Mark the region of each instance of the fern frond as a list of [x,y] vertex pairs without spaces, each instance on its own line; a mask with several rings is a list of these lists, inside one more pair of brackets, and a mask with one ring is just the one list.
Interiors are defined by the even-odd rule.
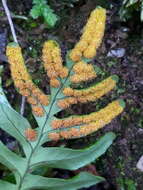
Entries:
[[5,186],[5,190],[13,189],[16,190],[42,189],[55,190],[58,188],[62,190],[74,190],[83,187],[88,187],[99,182],[104,180],[103,178],[86,173],[82,173],[71,179],[66,180],[53,178],[46,178],[39,175],[34,175],[33,172],[39,167],[46,165],[52,168],[54,167],[72,170],[77,169],[93,161],[105,152],[112,143],[115,138],[114,133],[108,133],[101,138],[98,142],[86,149],[82,150],[74,150],[60,147],[44,148],[41,146],[48,141],[83,137],[92,133],[103,127],[122,112],[125,106],[123,100],[116,100],[108,104],[107,106],[96,112],[93,112],[87,115],[71,115],[70,117],[58,119],[57,115],[58,113],[74,104],[83,103],[93,102],[102,97],[115,88],[119,78],[115,75],[109,77],[98,83],[91,84],[87,87],[83,87],[80,89],[73,87],[73,84],[89,81],[97,77],[98,72],[95,66],[92,65],[92,58],[96,55],[96,51],[100,44],[104,33],[106,14],[106,10],[98,6],[91,14],[84,29],[80,40],[72,51],[68,52],[66,58],[66,67],[63,63],[60,47],[56,41],[49,40],[44,43],[42,54],[43,64],[46,72],[50,80],[51,91],[50,95],[44,94],[33,82],[31,77],[26,68],[22,54],[21,49],[18,44],[12,43],[7,46],[6,52],[10,66],[11,73],[15,86],[19,91],[20,94],[26,97],[32,108],[33,114],[39,127],[33,129],[27,120],[14,110],[9,104],[3,92],[2,88],[0,88],[0,127],[16,139],[20,144],[23,150],[23,152],[18,156],[1,143],[0,144],[0,162],[7,166],[13,173],[16,180],[16,184],[13,184],[0,180],[0,188]]
[[15,86],[18,88],[20,94],[21,94],[26,97],[27,97],[27,101],[32,105],[33,111],[37,116],[41,116],[45,113],[44,112],[40,104],[44,105],[48,105],[49,103],[49,97],[42,92],[33,82],[26,68],[22,55],[21,49],[18,44],[14,43],[10,43],[7,47],[6,53],[10,64],[11,74],[14,81]]

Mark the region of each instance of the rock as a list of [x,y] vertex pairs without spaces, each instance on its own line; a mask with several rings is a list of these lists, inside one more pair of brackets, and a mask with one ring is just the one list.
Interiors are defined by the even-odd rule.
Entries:
[[11,141],[13,142],[9,142],[8,141],[7,146],[10,150],[14,150],[17,144],[17,142],[15,141]]
[[7,40],[7,36],[6,32],[0,32],[0,45],[1,43],[0,48],[0,54],[3,54],[5,51],[6,44]]
[[8,62],[7,59],[7,57],[3,54],[0,53],[0,62]]
[[137,163],[136,167],[141,171],[143,172],[143,156],[141,156],[141,157]]
[[117,48],[119,49],[110,50],[107,55],[109,57],[115,57],[120,58],[124,56],[125,54],[125,49],[123,48]]
[[143,134],[143,129],[141,128],[138,129],[138,134]]
[[128,37],[128,35],[129,29],[127,28],[121,27],[123,28],[121,28],[118,30],[117,31],[118,38],[125,39],[129,38]]
[[0,62],[4,62],[2,61],[7,62],[7,59],[5,55],[5,50],[7,39],[7,37],[6,32],[0,32]]

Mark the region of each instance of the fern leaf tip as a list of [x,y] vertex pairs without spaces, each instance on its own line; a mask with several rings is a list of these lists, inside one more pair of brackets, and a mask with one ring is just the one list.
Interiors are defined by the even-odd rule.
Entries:
[[121,107],[124,108],[125,108],[126,104],[124,100],[122,99],[120,99],[118,100]]
[[9,42],[7,46],[10,47],[19,47],[19,44],[15,42],[10,42],[10,44]]
[[119,79],[118,75],[112,75],[111,78],[116,81],[116,84],[119,80]]

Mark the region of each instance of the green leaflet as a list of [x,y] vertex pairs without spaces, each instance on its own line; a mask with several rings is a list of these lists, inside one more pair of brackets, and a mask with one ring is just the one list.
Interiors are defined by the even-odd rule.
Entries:
[[143,20],[143,4],[142,6],[143,2],[142,1],[134,0],[124,0],[122,4],[122,6],[119,13],[120,13],[120,18],[124,21],[125,21],[133,17],[134,16],[134,12],[136,11],[140,11],[140,18],[142,22]]
[[29,122],[14,110],[5,104],[1,103],[0,106],[0,128],[4,130],[4,131],[8,133],[12,136],[16,138],[22,146],[22,147],[24,150],[25,154],[29,154],[30,152],[30,144],[26,139],[24,136],[24,132],[27,128],[31,128]]
[[7,148],[4,144],[0,142],[0,162],[6,166],[15,173],[17,170],[20,175],[21,175],[25,172],[26,166],[26,160],[23,158],[14,153]]
[[0,180],[0,189],[9,190],[17,190],[16,184],[15,186],[14,184],[1,180]]
[[70,179],[65,179],[51,178],[47,178],[35,175],[30,175],[32,174],[27,175],[23,184],[22,189],[23,190],[27,190],[31,189],[36,190],[36,189],[49,190],[76,190],[83,187],[88,187],[92,185],[94,185],[101,182],[105,180],[104,178],[97,176],[95,176],[89,173],[85,172],[81,172],[80,174]]
[[37,19],[40,15],[41,16],[43,17],[45,22],[49,28],[54,27],[54,26],[56,23],[58,19],[58,17],[50,7],[49,4],[48,6],[45,0],[33,0],[33,2],[34,6],[32,8],[30,12],[30,16],[31,15],[33,19]]
[[127,7],[132,5],[138,2],[138,0],[128,0],[126,5]]
[[37,5],[34,5],[31,10],[30,12],[30,16],[31,15],[33,19],[37,19],[40,15],[41,17],[41,7]]
[[2,87],[1,89],[2,84],[1,77],[0,80],[0,103],[3,103],[9,106],[10,106],[10,105],[4,93]]
[[54,27],[56,23],[58,20],[58,16],[55,14],[54,13],[52,9],[51,9],[48,5],[44,7],[43,12],[43,16],[45,20],[45,21],[49,28],[50,28]]
[[141,7],[141,21],[143,21],[143,2],[142,0]]
[[53,168],[59,168],[73,170],[79,169],[79,168],[84,166],[92,162],[106,152],[106,151],[112,143],[115,138],[115,134],[111,132],[109,132],[98,140],[95,144],[87,148],[79,150],[75,150],[67,148],[58,147],[46,148],[39,148],[33,155],[31,159],[31,163],[32,167],[45,164]]

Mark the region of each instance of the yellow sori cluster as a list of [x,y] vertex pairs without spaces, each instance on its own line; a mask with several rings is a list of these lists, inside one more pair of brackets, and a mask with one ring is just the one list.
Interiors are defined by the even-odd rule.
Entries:
[[72,128],[68,130],[65,130],[57,132],[51,132],[48,134],[48,138],[55,141],[62,139],[67,139],[79,137],[81,136],[80,131],[78,128]]
[[114,101],[104,108],[98,111],[99,112],[94,112],[88,115],[76,116],[72,116],[68,118],[62,119],[53,120],[52,123],[52,128],[55,129],[66,128],[72,126],[83,124],[91,122],[100,120],[106,116],[104,115],[110,115],[112,111],[116,111],[114,110],[113,110],[116,106],[117,111],[118,110],[117,112],[123,110],[120,108],[123,108],[119,105],[118,101]]
[[32,109],[36,116],[43,116],[44,112],[43,108],[39,105],[41,104],[45,106],[47,106],[49,103],[49,96],[45,95],[33,82],[26,68],[22,55],[21,49],[18,44],[14,43],[8,44],[6,52],[10,66],[11,74],[14,81],[15,86],[17,87],[20,93],[21,94],[26,97],[27,97],[27,101],[32,105]]
[[37,138],[37,132],[33,129],[29,128],[25,130],[25,134],[26,138],[30,141],[35,141]]
[[89,124],[81,126],[80,129],[80,130],[83,135],[87,135],[93,132],[94,132],[108,124],[117,116],[124,110],[124,101],[122,100],[117,100],[119,101],[114,101],[111,103],[110,103],[108,108],[105,108],[105,112],[104,109],[102,113],[101,112],[101,117],[99,117],[99,120],[97,116],[97,120],[94,121],[89,123]]
[[56,78],[59,77],[64,78],[68,75],[68,71],[66,67],[63,66],[63,63],[61,55],[61,51],[59,46],[55,41],[51,40],[50,40],[46,42],[45,41],[42,52],[43,53],[42,57],[44,64],[44,68],[45,68],[50,79],[50,84],[52,87],[56,87],[56,88],[60,86],[60,81]]
[[95,77],[96,79],[96,73],[93,66],[94,65],[88,64],[87,63],[83,61],[81,61],[77,62],[73,67],[73,71],[76,73],[74,74],[70,77],[71,82],[76,83],[78,83],[94,79]]
[[[56,120],[52,122],[52,128],[55,129],[61,129],[59,132],[53,132],[49,134],[49,138],[50,138],[53,140],[57,140],[61,138],[71,138],[76,137],[85,136],[93,132],[94,132],[103,127],[107,124],[111,122],[112,118],[113,119],[122,112],[124,108],[124,104],[122,100],[116,100],[107,105],[106,107],[97,112],[92,113],[88,115],[80,116],[74,116],[68,119]],[[63,127],[64,128],[75,126],[76,125],[80,125],[79,128],[70,128],[66,130],[62,131],[61,131]],[[74,132],[75,130],[75,134]]]
[[85,27],[84,28],[83,33],[80,40],[76,45],[72,51],[71,50],[70,56],[71,60],[76,61],[74,62],[80,61],[82,56],[83,56],[86,58],[92,58],[96,55],[96,51],[98,47],[99,47],[103,37],[105,28],[106,16],[106,10],[100,7],[99,7],[92,11],[90,16]]
[[109,77],[96,85],[90,87],[86,89],[78,90],[70,88],[71,87],[64,88],[63,93],[67,96],[72,96],[58,101],[58,106],[64,109],[69,107],[71,104],[75,104],[79,102],[84,103],[91,101],[94,101],[103,96],[113,89],[116,85],[117,78],[116,75],[112,75],[114,76]]

